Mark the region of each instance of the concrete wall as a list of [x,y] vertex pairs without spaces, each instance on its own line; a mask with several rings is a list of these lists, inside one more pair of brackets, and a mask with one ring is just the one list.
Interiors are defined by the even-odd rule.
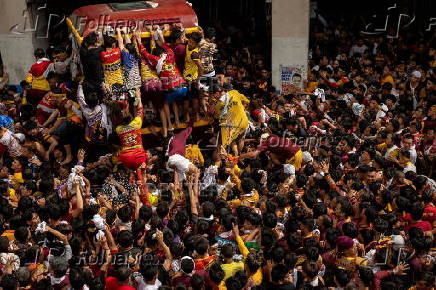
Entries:
[[[36,40],[33,32],[25,32],[25,22],[26,24],[26,30],[30,28],[34,21],[31,17],[33,13],[28,14],[27,9],[26,0],[0,0],[0,50],[5,70],[9,74],[10,84],[17,84],[26,77],[27,73],[34,62],[33,52],[36,46],[35,47]],[[10,29],[18,24],[14,32]],[[27,17],[27,19],[23,15],[23,11]]]
[[272,81],[277,90],[281,90],[282,84],[280,66],[289,67],[297,67],[305,79],[307,72],[308,52],[309,24],[310,0],[272,0]]

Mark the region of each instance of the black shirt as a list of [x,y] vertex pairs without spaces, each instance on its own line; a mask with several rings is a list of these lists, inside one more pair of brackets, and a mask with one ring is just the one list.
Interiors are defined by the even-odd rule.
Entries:
[[102,47],[93,48],[89,50],[83,46],[82,46],[80,51],[80,55],[83,71],[85,78],[85,80],[98,86],[103,82],[104,78],[102,66],[100,57],[100,53],[104,50]]

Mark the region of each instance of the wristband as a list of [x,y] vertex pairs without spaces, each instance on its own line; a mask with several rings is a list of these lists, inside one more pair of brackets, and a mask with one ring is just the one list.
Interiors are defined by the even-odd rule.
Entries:
[[83,164],[83,162],[77,162],[78,167],[79,166],[82,166]]

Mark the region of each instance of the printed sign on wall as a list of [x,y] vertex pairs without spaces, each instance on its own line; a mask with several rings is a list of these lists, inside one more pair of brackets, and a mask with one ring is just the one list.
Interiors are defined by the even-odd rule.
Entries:
[[280,65],[281,87],[281,93],[284,95],[288,94],[292,94],[302,92],[303,85],[304,69],[302,65],[286,66]]

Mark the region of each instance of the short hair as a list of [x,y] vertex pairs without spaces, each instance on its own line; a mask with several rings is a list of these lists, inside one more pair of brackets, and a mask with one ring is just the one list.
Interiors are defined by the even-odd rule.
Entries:
[[172,30],[170,36],[170,38],[171,42],[175,42],[176,40],[181,39],[179,38],[183,35],[183,31],[179,30]]
[[194,272],[195,265],[193,260],[188,258],[186,258],[181,260],[180,266],[184,273],[188,274],[192,273],[193,270]]
[[246,263],[251,274],[255,273],[261,266],[262,264],[262,257],[259,253],[255,252],[251,252],[247,255],[246,262]]
[[197,239],[197,244],[195,245],[195,249],[198,254],[202,255],[206,254],[207,251],[209,246],[209,242],[206,238],[202,237],[199,237],[198,241]]
[[272,281],[278,282],[284,280],[288,271],[285,265],[281,264],[275,264],[272,269],[271,271],[271,275]]
[[194,32],[190,34],[190,39],[192,39],[195,43],[199,44],[202,39],[202,38],[201,34],[197,32]]
[[103,36],[104,42],[104,48],[111,48],[116,42],[115,38],[112,37],[107,35],[105,35]]
[[125,223],[130,221],[129,220],[131,219],[133,211],[129,205],[126,205],[118,210],[117,214],[121,221]]
[[3,276],[1,282],[0,281],[0,286],[5,290],[13,290],[17,289],[18,285],[18,281],[17,280],[13,274],[7,274]]
[[34,56],[37,58],[42,58],[46,55],[45,51],[41,48],[37,48],[34,52]]
[[59,205],[55,204],[50,204],[48,207],[48,214],[49,218],[55,221],[57,221],[62,217],[62,213],[60,208]]
[[196,273],[194,274],[193,274],[190,280],[190,283],[193,290],[199,290],[203,288],[205,282],[203,276],[200,275]]
[[57,277],[58,278],[63,276],[66,274],[68,267],[69,267],[68,262],[65,258],[62,257],[52,256],[49,261],[49,264],[56,278]]
[[14,231],[14,236],[17,241],[21,243],[25,243],[27,240],[29,232],[27,227],[23,226],[22,226],[18,228]]
[[341,287],[345,287],[349,282],[351,279],[351,277],[350,272],[344,269],[338,268],[337,270],[336,268],[335,275],[336,281],[338,282]]
[[355,224],[351,222],[347,222],[342,225],[342,230],[344,234],[344,235],[354,239],[355,238],[357,238],[358,232],[358,230]]
[[413,203],[410,210],[410,214],[413,220],[418,220],[422,218],[424,211],[424,205],[421,204],[423,203],[418,202],[414,202],[416,203]]
[[121,247],[126,248],[130,247],[133,243],[133,236],[130,230],[121,230],[117,238],[117,242]]
[[319,269],[317,262],[306,260],[305,260],[302,265],[302,269],[307,276],[312,279],[316,277],[318,273]]
[[127,281],[130,276],[132,273],[132,272],[129,267],[125,266],[122,266],[117,269],[115,273],[115,277],[118,278],[116,279],[122,282]]
[[221,250],[221,254],[226,258],[232,258],[234,254],[233,245],[231,244],[226,244],[222,246]]
[[211,39],[216,36],[216,29],[212,27],[207,27],[204,32],[204,37],[207,39]]
[[214,263],[210,266],[209,271],[209,276],[212,281],[216,284],[219,285],[224,278],[225,277],[225,273],[224,271],[219,264],[215,263]]
[[151,218],[153,214],[152,209],[150,206],[144,205],[140,208],[139,213],[139,217],[145,221],[146,222],[148,222]]

